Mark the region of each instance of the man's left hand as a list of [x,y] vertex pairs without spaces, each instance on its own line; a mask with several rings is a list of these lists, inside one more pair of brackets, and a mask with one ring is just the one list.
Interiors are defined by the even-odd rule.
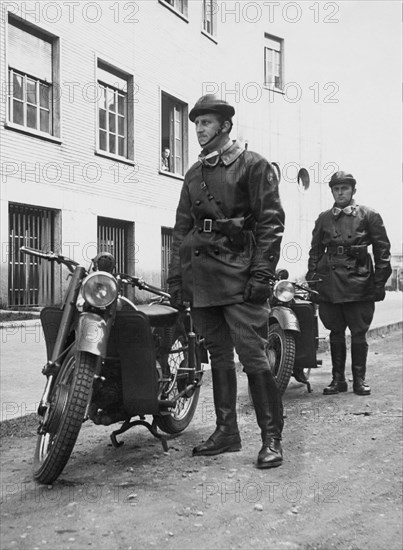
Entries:
[[248,282],[245,289],[244,294],[244,301],[249,302],[255,304],[262,304],[270,298],[271,294],[271,288],[268,282],[262,282],[257,280],[253,277],[251,277]]

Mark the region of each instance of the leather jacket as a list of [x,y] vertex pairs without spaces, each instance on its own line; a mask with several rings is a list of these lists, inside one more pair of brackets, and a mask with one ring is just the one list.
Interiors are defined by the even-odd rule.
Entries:
[[281,241],[284,228],[284,215],[279,196],[276,172],[269,162],[257,153],[245,149],[235,140],[220,156],[218,163],[213,166],[198,160],[186,173],[180,197],[173,234],[172,254],[168,277],[169,285],[181,285],[184,300],[190,301],[194,307],[203,307],[241,303],[246,285],[251,276],[263,282],[273,275],[279,258]]
[[[382,291],[391,273],[390,254],[390,243],[381,216],[374,210],[366,206],[358,205],[352,200],[353,211],[350,216],[342,212],[337,215],[333,214],[333,208],[321,213],[315,223],[309,255],[307,280],[318,279],[322,280],[315,287],[319,294],[320,301],[336,303],[359,301],[372,301],[376,300],[377,291]],[[369,253],[369,246],[372,246],[374,263]]]

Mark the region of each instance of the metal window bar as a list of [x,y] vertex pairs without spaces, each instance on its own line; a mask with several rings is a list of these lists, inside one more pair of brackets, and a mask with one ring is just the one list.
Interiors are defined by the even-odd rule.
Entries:
[[161,288],[166,290],[168,285],[167,284],[168,271],[170,262],[172,246],[173,235],[172,229],[168,228],[162,228],[161,231]]
[[112,220],[100,220],[98,223],[98,252],[110,252],[115,258],[117,271],[122,272],[126,272],[127,268],[127,225],[123,222],[116,222]]
[[42,306],[53,302],[54,296],[54,268],[50,262],[42,262],[37,258],[19,253],[20,247],[24,245],[38,249],[44,250],[53,248],[54,236],[54,212],[48,210],[22,206],[10,205],[9,220],[9,288],[8,303],[9,307],[34,306]]

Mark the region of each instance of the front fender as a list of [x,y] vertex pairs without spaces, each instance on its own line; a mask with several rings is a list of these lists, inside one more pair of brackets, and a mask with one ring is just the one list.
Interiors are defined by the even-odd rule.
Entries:
[[283,330],[289,330],[293,331],[300,332],[300,326],[296,315],[293,310],[287,307],[281,306],[274,306],[270,312],[270,318],[274,318],[278,323]]
[[86,312],[80,314],[76,331],[76,347],[77,351],[86,352],[99,356],[106,356],[108,333],[106,321],[99,315],[94,313]]

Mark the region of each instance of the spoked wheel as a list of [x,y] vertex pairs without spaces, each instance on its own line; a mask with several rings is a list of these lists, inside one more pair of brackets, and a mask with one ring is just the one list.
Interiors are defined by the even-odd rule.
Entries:
[[71,454],[81,428],[92,384],[97,357],[88,353],[79,353],[78,357],[71,351],[64,360],[50,396],[50,405],[42,420],[40,425],[34,459],[34,478],[41,483],[50,484],[54,482],[63,470]]
[[266,352],[271,370],[276,379],[279,390],[282,395],[285,392],[291,377],[293,370],[295,358],[295,339],[292,332],[283,330],[276,322],[269,327],[268,342]]
[[[169,353],[164,359],[163,374],[163,380],[161,383],[161,399],[172,400],[189,385],[189,371],[185,370],[188,366],[188,350],[186,334],[184,331],[177,331]],[[190,423],[194,415],[198,402],[200,390],[200,386],[198,386],[177,400],[175,408],[170,410],[168,414],[164,414],[156,416],[156,421],[159,428],[166,433],[175,434],[182,432]],[[200,361],[196,351],[196,380],[200,381],[202,375]]]

